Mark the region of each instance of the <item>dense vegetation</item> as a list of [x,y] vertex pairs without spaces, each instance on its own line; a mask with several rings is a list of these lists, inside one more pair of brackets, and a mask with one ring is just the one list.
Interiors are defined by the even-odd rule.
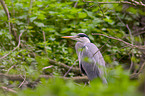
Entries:
[[[144,54],[145,47],[143,46],[145,38],[144,32],[145,28],[145,4],[139,0],[120,1],[114,0],[115,1],[107,0],[39,0],[0,0],[1,4],[0,9],[0,68],[0,84],[1,88],[0,92],[1,96],[10,96],[14,95],[23,96],[56,96],[54,95],[63,96],[91,96],[89,95],[98,96],[106,96],[110,95],[125,96],[137,96],[141,95],[138,89],[141,85],[139,75],[143,72],[145,61],[145,52]],[[77,56],[74,49],[75,41],[62,39],[60,36],[75,35],[78,33],[84,33],[88,35],[93,43],[99,48],[102,53],[106,63],[107,71],[107,77],[108,85],[102,84],[99,79],[92,80],[89,85],[85,85],[84,81],[87,81],[87,78],[79,71],[78,67]],[[72,69],[69,73],[64,76],[69,69],[73,65]]]

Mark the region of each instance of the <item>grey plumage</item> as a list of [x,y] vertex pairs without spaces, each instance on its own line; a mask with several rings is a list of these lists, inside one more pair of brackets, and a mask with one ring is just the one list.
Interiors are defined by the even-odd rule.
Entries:
[[87,75],[88,79],[91,80],[98,77],[102,79],[103,83],[107,83],[107,81],[105,77],[106,74],[105,69],[105,62],[103,57],[99,49],[94,44],[90,42],[89,38],[86,34],[82,33],[80,33],[75,36],[65,36],[61,38],[70,38],[77,41],[77,43],[75,45],[76,52],[78,56],[79,61],[79,65],[82,73],[85,73],[83,74]]
[[79,65],[82,72],[83,73],[88,76],[88,79],[91,80],[95,78],[100,77],[103,81],[104,83],[108,83],[107,82],[104,76],[105,74],[105,62],[103,57],[101,53],[97,47],[92,43],[88,43],[84,44],[80,42],[77,42],[75,45],[76,52],[78,56],[79,61]]

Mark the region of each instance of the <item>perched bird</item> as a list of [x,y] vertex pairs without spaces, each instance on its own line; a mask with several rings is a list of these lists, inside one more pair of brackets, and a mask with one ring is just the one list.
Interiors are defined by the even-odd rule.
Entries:
[[105,71],[105,62],[103,57],[101,53],[97,47],[92,43],[91,43],[89,38],[86,34],[82,33],[80,33],[75,36],[64,36],[61,38],[69,38],[77,41],[77,43],[75,45],[76,52],[78,56],[79,64],[80,69],[83,74],[87,75],[88,79],[91,80],[98,77],[102,79],[103,83],[107,83],[107,81],[104,75],[106,74]]

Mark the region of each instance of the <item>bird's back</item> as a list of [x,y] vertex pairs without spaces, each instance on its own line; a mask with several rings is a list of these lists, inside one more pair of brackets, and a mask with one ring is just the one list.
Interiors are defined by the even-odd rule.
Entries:
[[95,59],[96,63],[97,63],[102,66],[105,66],[105,62],[103,57],[100,51],[97,47],[95,47],[97,46],[92,43],[88,43],[84,45],[87,47],[86,50],[88,47],[88,52],[91,52],[89,57],[93,57]]
[[[103,57],[101,53],[97,47],[93,43],[89,43],[85,44],[85,45],[80,42],[77,42],[75,46],[76,50],[79,60],[79,64],[82,72],[87,75],[89,80],[91,80],[98,77],[104,78],[104,74],[105,62]],[[107,82],[106,79],[102,81],[106,83]]]

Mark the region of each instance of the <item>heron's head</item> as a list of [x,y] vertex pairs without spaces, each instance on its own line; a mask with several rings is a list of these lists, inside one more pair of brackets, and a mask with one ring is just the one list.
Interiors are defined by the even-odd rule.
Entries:
[[64,36],[61,38],[69,38],[73,40],[74,40],[84,43],[90,43],[90,40],[88,36],[87,35],[83,33],[80,33],[74,36]]

